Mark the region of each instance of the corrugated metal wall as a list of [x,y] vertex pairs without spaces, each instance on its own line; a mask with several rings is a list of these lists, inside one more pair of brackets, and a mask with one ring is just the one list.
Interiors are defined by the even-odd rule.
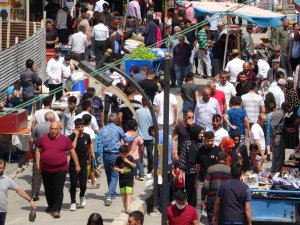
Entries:
[[46,57],[45,34],[45,29],[39,29],[38,31],[27,39],[20,43],[10,48],[0,52],[0,100],[6,100],[6,91],[9,86],[12,85],[14,81],[18,80],[20,76],[20,72],[25,69],[25,61],[30,58],[34,60],[35,64],[38,68],[38,74],[40,78],[44,81],[46,80]]

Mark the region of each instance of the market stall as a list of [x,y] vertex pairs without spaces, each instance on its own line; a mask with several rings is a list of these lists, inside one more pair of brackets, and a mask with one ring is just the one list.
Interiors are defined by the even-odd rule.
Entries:
[[258,174],[250,172],[246,172],[243,178],[244,182],[250,187],[252,198],[251,204],[252,216],[252,222],[276,222],[282,224],[289,223],[296,224],[300,222],[300,175],[299,171],[300,165],[300,154],[292,154],[289,160],[285,162],[281,172],[274,175],[269,172],[262,171]]

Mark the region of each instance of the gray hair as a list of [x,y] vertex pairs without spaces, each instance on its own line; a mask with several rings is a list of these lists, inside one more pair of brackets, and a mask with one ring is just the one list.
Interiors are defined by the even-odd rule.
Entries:
[[118,119],[118,117],[116,113],[111,113],[108,118],[108,123],[116,123]]
[[52,111],[48,111],[44,116],[45,121],[55,121],[55,116],[53,112]]
[[85,26],[79,26],[79,31],[82,31],[84,33],[86,30]]

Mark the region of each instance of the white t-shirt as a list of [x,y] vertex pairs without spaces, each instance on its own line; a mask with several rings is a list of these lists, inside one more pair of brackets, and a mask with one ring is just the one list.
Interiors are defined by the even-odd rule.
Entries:
[[259,124],[257,123],[256,123],[252,125],[250,133],[250,142],[251,144],[254,143],[255,140],[259,140],[260,145],[263,152],[265,151],[265,138],[263,130]]
[[226,67],[225,70],[230,73],[230,82],[235,83],[237,79],[238,74],[243,71],[243,67],[244,61],[237,57],[238,58],[235,58],[228,62]]
[[[162,92],[156,95],[155,95],[153,103],[157,108],[158,106],[158,114],[157,116],[158,124],[163,124],[164,106],[164,93],[162,90]],[[174,122],[174,111],[173,106],[176,105],[177,105],[177,101],[176,97],[172,94],[170,92],[169,97],[169,125],[173,124]]]
[[213,130],[215,129],[212,130],[214,134],[214,144],[217,146],[219,146],[221,142],[224,137],[229,137],[228,131],[221,127],[222,128],[217,129],[219,130]]
[[276,109],[280,109],[282,104],[285,100],[285,96],[284,93],[281,88],[277,85],[273,86],[272,86],[267,90],[272,93],[275,99],[276,105]]
[[33,120],[37,122],[36,123],[37,125],[42,123],[45,122],[45,118],[44,117],[47,112],[52,111],[54,113],[55,117],[55,121],[60,121],[60,120],[57,113],[54,111],[50,109],[41,109],[39,110],[38,110],[35,112]]
[[[49,80],[49,84],[59,84],[61,83],[62,73],[62,66],[61,66],[64,60],[63,56],[58,58],[60,59],[56,60],[53,58],[50,59],[47,64],[46,72],[48,76]],[[59,81],[56,81],[57,80]]]
[[265,60],[259,59],[257,64],[258,70],[257,78],[263,79],[267,78],[267,73],[270,68],[269,64]]
[[[71,69],[70,65],[68,65],[64,63],[62,63],[62,83],[64,84],[66,83],[66,79],[71,77]],[[67,78],[64,78],[65,77]]]
[[95,138],[95,132],[93,131],[94,130],[89,127],[84,127],[84,131],[83,132],[89,135],[91,140],[94,140]]
[[228,109],[229,107],[229,102],[231,98],[232,97],[236,95],[237,93],[235,88],[234,85],[229,82],[225,82],[227,83],[224,85],[222,85],[219,81],[216,85],[216,89],[224,92],[226,99],[226,104]]
[[73,121],[75,122],[76,119],[84,117],[82,116],[86,114],[87,114],[91,115],[92,119],[91,117],[91,125],[90,127],[95,131],[99,130],[99,126],[98,126],[96,118],[88,112],[86,111],[84,111],[74,117]]

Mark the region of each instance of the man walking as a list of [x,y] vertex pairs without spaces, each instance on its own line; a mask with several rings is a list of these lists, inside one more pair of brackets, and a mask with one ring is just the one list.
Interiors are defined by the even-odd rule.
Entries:
[[251,35],[253,32],[253,26],[251,25],[247,25],[246,30],[242,37],[242,41],[241,45],[242,53],[243,58],[247,61],[249,61],[249,60],[254,53],[254,43],[252,38]]
[[105,206],[110,206],[112,203],[112,198],[115,198],[116,194],[116,188],[118,180],[118,173],[113,168],[116,160],[119,155],[119,149],[121,145],[121,139],[127,143],[132,142],[138,134],[132,135],[134,136],[127,137],[121,127],[117,126],[118,118],[117,114],[111,113],[108,119],[108,124],[101,129],[99,134],[98,147],[98,151],[103,152],[103,157],[105,172],[107,178],[108,190],[107,197],[105,201]]
[[80,166],[82,168],[80,172],[77,173],[74,161],[71,157],[69,164],[69,168],[70,182],[71,183],[70,190],[71,202],[70,211],[76,211],[76,192],[77,182],[79,182],[80,190],[80,206],[84,208],[86,204],[85,195],[87,180],[88,175],[87,174],[87,160],[93,161],[95,157],[91,147],[91,139],[89,134],[83,132],[85,124],[83,119],[79,118],[75,120],[75,128],[73,133],[69,137],[72,142],[75,149]]
[[251,195],[250,188],[244,183],[240,179],[242,172],[242,166],[239,164],[237,164],[231,168],[232,179],[227,180],[222,182],[219,189],[217,193],[217,197],[214,208],[213,221],[212,219],[213,224],[221,224],[219,225],[228,224],[235,224],[252,225],[251,216],[251,207],[250,203],[251,199]]
[[85,51],[89,44],[88,39],[86,33],[86,29],[83,25],[79,26],[79,31],[71,36],[69,45],[71,45],[71,58],[79,62],[83,60],[84,60]]
[[[204,77],[204,78],[211,77],[211,64],[208,52],[208,40],[207,35],[206,33],[210,26],[209,22],[208,24],[204,24],[200,31],[198,33],[199,54],[199,71],[200,75]],[[204,64],[206,68],[206,75],[204,72],[203,65],[201,64]]]
[[[27,59],[26,62],[26,70],[23,71],[20,75],[21,87],[22,85],[23,89],[22,95],[24,103],[25,103],[33,99],[35,94],[36,87],[34,86],[39,84],[39,80],[38,76],[36,72],[37,70],[35,66],[34,65],[34,61],[31,59]],[[32,104],[27,104],[26,108],[28,112],[28,118],[31,119],[30,115],[32,111]]]
[[75,169],[76,173],[79,173],[81,169],[78,160],[77,155],[73,147],[71,140],[67,137],[60,134],[61,124],[58,122],[52,122],[50,125],[50,132],[42,136],[39,141],[36,151],[36,168],[37,172],[41,172],[42,174],[43,181],[47,203],[48,205],[46,212],[53,212],[53,218],[60,218],[60,212],[63,200],[63,190],[67,172],[68,168],[67,156],[66,152],[68,152],[73,160],[75,165]]
[[221,114],[221,113],[218,101],[214,98],[210,97],[211,92],[209,88],[208,87],[204,87],[202,93],[202,97],[197,103],[195,108],[194,117],[194,121],[202,127],[204,127],[206,131],[211,131],[213,130],[212,119],[213,115],[216,114]]
[[206,206],[207,216],[209,225],[213,225],[212,221],[214,209],[215,202],[217,197],[217,192],[220,185],[222,181],[226,180],[231,178],[231,169],[230,167],[226,165],[226,160],[227,156],[226,152],[222,151],[217,154],[217,164],[210,166],[207,170],[201,194],[201,197]]
[[271,129],[271,136],[272,158],[272,163],[271,172],[274,173],[280,172],[281,169],[284,164],[285,156],[285,152],[284,133],[286,132],[285,119],[285,113],[287,113],[288,112],[289,104],[288,102],[283,102],[281,106],[281,109],[276,110],[272,115],[270,123]]

